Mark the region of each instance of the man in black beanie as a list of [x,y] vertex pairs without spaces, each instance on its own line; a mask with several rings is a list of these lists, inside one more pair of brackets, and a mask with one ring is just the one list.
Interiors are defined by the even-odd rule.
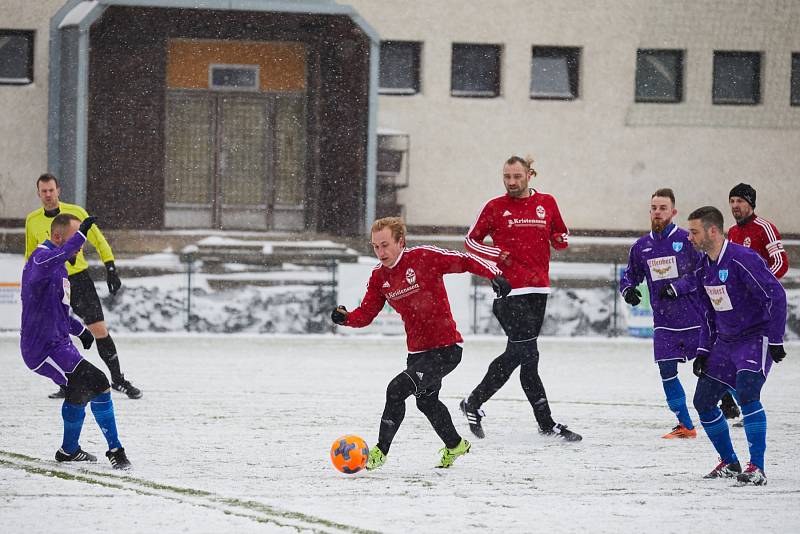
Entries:
[[[740,183],[733,187],[729,194],[729,200],[738,197],[750,205],[750,213],[755,208],[756,202],[756,191],[751,185],[744,183]],[[734,212],[734,216],[737,220],[740,220]],[[731,207],[733,207],[733,202],[731,202]]]
[[787,271],[789,267],[788,258],[782,244],[780,233],[774,224],[754,213],[756,205],[756,190],[748,184],[740,183],[729,192],[729,202],[736,224],[728,229],[728,238],[731,242],[751,248],[759,254],[766,262],[773,274],[780,279]]
[[[781,241],[780,233],[773,223],[756,215],[754,211],[756,204],[756,191],[750,184],[739,183],[730,190],[729,197],[729,203],[732,214],[737,223],[727,230],[728,241],[753,249],[763,258],[776,278],[780,278],[787,272],[789,265],[788,258]],[[739,415],[739,410],[731,396],[728,392],[722,399],[720,407],[727,419],[736,419]]]

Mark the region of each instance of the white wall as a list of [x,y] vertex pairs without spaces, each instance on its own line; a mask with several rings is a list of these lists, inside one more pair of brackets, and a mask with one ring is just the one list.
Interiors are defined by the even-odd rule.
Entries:
[[0,29],[35,30],[34,45],[34,84],[24,86],[0,85],[0,175],[0,218],[24,218],[28,212],[40,206],[35,190],[35,179],[47,169],[47,129],[49,20],[67,0],[3,0],[0,4]]
[[[633,229],[646,227],[649,193],[660,187],[673,187],[682,217],[699,205],[716,204],[732,223],[727,206],[728,190],[742,180],[758,190],[758,213],[773,220],[783,232],[800,232],[800,219],[793,211],[800,198],[800,107],[789,107],[790,52],[800,52],[800,3],[787,1],[642,1],[612,2],[506,0],[489,2],[424,1],[348,0],[385,40],[422,40],[421,95],[379,97],[379,126],[407,131],[411,140],[411,186],[400,195],[410,225],[469,225],[487,198],[502,193],[501,164],[510,154],[534,154],[539,175],[533,186],[556,195],[568,226],[583,229]],[[450,51],[453,42],[503,44],[502,97],[491,99],[450,98]],[[711,97],[713,50],[763,51],[762,104],[755,106],[712,106]],[[572,101],[531,100],[528,96],[532,45],[582,46],[579,99]],[[677,48],[685,50],[684,102],[677,104],[634,104],[636,48]],[[445,198],[451,198],[453,204],[441,209]]]

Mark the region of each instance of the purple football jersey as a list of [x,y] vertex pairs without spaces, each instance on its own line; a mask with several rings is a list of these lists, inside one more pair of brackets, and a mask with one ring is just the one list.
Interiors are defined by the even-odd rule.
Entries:
[[787,320],[787,304],[785,290],[769,269],[766,263],[755,251],[725,240],[717,261],[711,261],[708,255],[704,256],[696,273],[698,282],[702,286],[701,301],[704,307],[705,320],[701,329],[700,348],[709,351],[715,335],[727,341],[763,336],[767,336],[769,344],[782,344]]
[[[701,306],[699,302],[698,286],[694,273],[701,256],[693,247],[688,239],[688,233],[671,223],[661,234],[651,232],[637,240],[630,250],[628,265],[620,281],[620,292],[631,286],[636,287],[646,278],[653,312],[654,330],[663,329],[675,331],[686,331],[693,328],[699,328],[701,323]],[[678,296],[676,300],[663,299],[658,296],[663,287],[671,283]]]
[[39,368],[52,352],[61,352],[66,343],[71,345],[70,334],[77,335],[83,331],[84,325],[70,313],[70,290],[65,261],[75,255],[87,238],[77,231],[68,241],[58,248],[51,241],[46,241],[37,247],[28,259],[23,270],[21,288],[22,311],[20,348],[26,365],[31,369]]

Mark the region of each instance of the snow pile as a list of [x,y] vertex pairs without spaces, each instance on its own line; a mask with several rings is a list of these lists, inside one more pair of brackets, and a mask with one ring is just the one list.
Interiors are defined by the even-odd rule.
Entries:
[[[614,326],[614,300],[617,294],[609,289],[603,288],[574,289],[570,288],[554,288],[548,299],[546,315],[541,334],[555,336],[611,336]],[[503,334],[502,329],[492,313],[492,302],[495,294],[488,288],[482,286],[478,292],[477,321],[473,333],[482,334]],[[621,332],[625,326],[621,311],[617,309],[617,332]]]
[[174,332],[186,330],[213,333],[316,333],[329,332],[331,328],[328,317],[333,304],[333,292],[325,286],[290,286],[270,287],[248,286],[222,291],[215,291],[203,286],[193,288],[191,294],[191,315],[187,310],[188,293],[186,287],[135,285],[129,285],[115,297],[102,296],[106,319],[116,332]]
[[[109,297],[104,283],[97,284],[109,325],[117,332],[175,332],[187,330],[214,333],[323,333],[332,331],[329,314],[335,303],[335,293],[330,285],[295,285],[267,286],[243,285],[220,290],[210,288],[201,274],[193,285],[191,297],[191,324],[187,329],[187,292],[184,274],[144,279],[129,279],[117,297]],[[576,336],[610,336],[615,331],[623,335],[626,330],[621,303],[618,303],[616,323],[614,305],[615,293],[608,288],[555,288],[549,298],[542,335],[571,337]],[[463,334],[502,334],[502,330],[492,314],[493,293],[488,286],[479,286],[474,295],[477,308],[470,311],[475,324],[458,324]],[[789,304],[788,339],[797,339],[800,331],[800,290],[788,290]]]

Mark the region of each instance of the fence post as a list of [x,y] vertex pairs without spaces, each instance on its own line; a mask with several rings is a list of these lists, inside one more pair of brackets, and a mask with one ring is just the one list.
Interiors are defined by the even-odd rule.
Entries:
[[[333,305],[334,307],[338,305],[338,281],[337,277],[338,265],[339,261],[335,259],[332,259],[329,265],[331,270],[331,289]],[[337,325],[331,321],[331,332],[335,334],[337,331]]]
[[191,330],[191,303],[192,285],[191,287],[193,267],[198,249],[197,245],[188,245],[181,251],[180,258],[181,261],[186,264],[187,282],[186,316],[185,329],[187,332]]
[[612,277],[611,290],[613,302],[613,325],[612,336],[616,338],[619,334],[618,325],[618,305],[617,288],[618,264],[615,258],[613,269]]

